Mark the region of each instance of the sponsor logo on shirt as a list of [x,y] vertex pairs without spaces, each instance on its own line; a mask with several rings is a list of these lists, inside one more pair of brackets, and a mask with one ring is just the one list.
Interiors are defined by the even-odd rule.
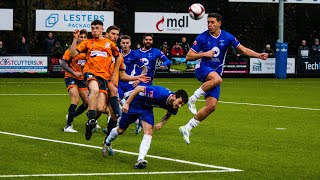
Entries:
[[149,97],[152,98],[153,98],[153,91],[150,91],[149,93]]
[[197,45],[197,41],[195,41],[194,40],[193,45]]
[[78,65],[83,66],[85,65],[86,61],[87,60],[78,60]]
[[91,57],[99,57],[97,56],[103,57],[107,57],[107,52],[97,51],[91,51],[90,56]]

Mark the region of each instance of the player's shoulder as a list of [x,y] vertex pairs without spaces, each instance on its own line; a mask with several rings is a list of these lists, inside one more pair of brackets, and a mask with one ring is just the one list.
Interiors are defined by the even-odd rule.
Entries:
[[208,37],[210,37],[210,34],[208,30],[207,30],[203,32],[198,35],[196,39],[198,41],[207,41]]
[[198,35],[198,37],[205,37],[209,35],[210,35],[209,32],[209,30],[207,30],[203,32]]
[[63,59],[66,60],[70,60],[71,58],[70,49],[68,49],[64,52]]
[[155,53],[162,54],[164,53],[160,50],[160,49],[152,47],[151,51]]
[[89,43],[95,41],[92,39],[85,39],[87,40],[83,40],[80,44],[84,44]]
[[139,52],[138,48],[137,50],[131,49],[129,53],[131,55],[138,55]]
[[224,30],[221,30],[221,35],[223,35],[225,37],[232,37],[230,38],[234,37],[231,33]]

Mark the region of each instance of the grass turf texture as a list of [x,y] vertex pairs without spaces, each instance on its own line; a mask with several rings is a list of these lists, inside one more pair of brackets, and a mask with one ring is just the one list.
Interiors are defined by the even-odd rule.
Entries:
[[[178,130],[179,126],[184,125],[192,116],[186,105],[180,109],[178,114],[169,120],[162,130],[154,132],[152,143],[148,154],[152,155],[244,170],[237,172],[203,173],[148,175],[132,175],[108,176],[109,179],[210,179],[214,178],[223,179],[319,179],[320,153],[319,148],[320,136],[319,132],[320,122],[320,111],[230,104],[223,102],[240,102],[320,109],[320,86],[319,79],[288,79],[284,80],[270,79],[231,79],[225,78],[221,88],[221,94],[220,99],[223,103],[218,103],[217,110],[192,131],[191,144],[186,146]],[[0,175],[23,174],[62,174],[95,173],[187,171],[214,170],[210,168],[146,157],[149,163],[146,170],[134,170],[133,166],[138,156],[119,153],[112,157],[102,158],[100,149],[56,143],[0,134]],[[65,122],[65,117],[70,102],[63,79],[4,79],[0,80],[0,94],[63,94],[58,96],[40,95],[21,96],[1,95],[0,112],[0,131],[91,145],[100,147],[105,136],[101,131],[93,134],[91,141],[86,141],[84,137],[86,117],[84,114],[76,118],[74,122],[74,128],[80,132],[73,134],[62,132]],[[131,126],[124,135],[119,136],[113,144],[113,148],[133,152],[138,152],[142,134],[134,135],[134,126]],[[156,79],[153,84],[164,86],[172,90],[185,89],[190,96],[201,84],[196,79]],[[63,179],[100,179],[104,176],[77,176],[75,177],[37,177],[48,179],[54,178]],[[162,109],[155,108],[155,122],[158,122],[165,113]],[[103,116],[98,120],[101,126],[106,127],[107,116]],[[205,101],[197,101],[198,109],[204,105]],[[286,128],[281,131],[275,128]]]

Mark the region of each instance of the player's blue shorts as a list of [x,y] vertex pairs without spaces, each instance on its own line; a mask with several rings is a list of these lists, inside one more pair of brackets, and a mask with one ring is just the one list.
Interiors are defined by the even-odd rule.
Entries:
[[107,89],[108,91],[108,85],[107,87],[108,81],[102,78],[103,77],[95,76],[94,74],[87,72],[85,73],[84,74],[84,78],[86,82],[90,81],[91,80],[96,80],[98,82],[99,86],[99,91],[104,93],[107,94],[108,94]]
[[131,85],[133,84],[129,84],[125,85],[119,85],[118,90],[119,98],[122,99],[124,98],[124,93],[130,91],[134,89],[135,88]]
[[79,90],[86,90],[88,89],[86,83],[86,81],[84,80],[79,80],[75,78],[71,77],[66,78],[63,80],[65,80],[65,84],[68,90],[73,87],[77,86]]
[[[198,68],[196,68],[194,72],[196,77],[199,81],[203,83],[206,82],[206,79],[209,74],[209,73],[213,72],[217,72],[219,75],[219,71],[218,73],[217,70],[210,66],[201,66]],[[214,97],[218,100],[219,100],[220,92],[220,85],[218,85],[206,92],[205,97]]]
[[140,110],[134,109],[130,109],[134,107],[131,106],[128,113],[122,113],[122,114],[121,118],[119,122],[119,127],[122,129],[127,129],[131,123],[133,123],[138,119],[139,119],[146,122],[151,125],[154,126],[154,121],[153,108],[141,109]]

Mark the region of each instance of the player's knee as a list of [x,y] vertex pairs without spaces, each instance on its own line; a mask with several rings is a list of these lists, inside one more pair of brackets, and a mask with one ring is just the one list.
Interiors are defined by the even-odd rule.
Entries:
[[108,83],[108,87],[110,92],[111,98],[113,96],[117,96],[118,94],[118,88],[111,83]]
[[152,136],[153,134],[153,130],[154,129],[150,128],[151,129],[147,128],[145,129],[144,130],[144,134]]
[[100,103],[101,104],[97,104],[96,110],[100,112],[104,112],[106,108],[105,109],[105,105],[104,105]]
[[215,78],[211,80],[214,85],[214,86],[222,84],[222,78],[219,76],[215,77]]
[[73,104],[78,104],[79,100],[80,100],[79,96],[75,96],[71,97],[71,100]]
[[117,128],[117,133],[120,135],[124,133],[125,131],[125,129]]
[[222,84],[222,78],[219,76],[216,80],[216,82],[218,85]]
[[207,111],[211,112],[210,113],[214,111],[215,111],[216,107],[216,104],[207,104],[206,108],[207,106]]
[[96,98],[99,94],[99,88],[91,88],[90,91],[90,96],[95,96]]

